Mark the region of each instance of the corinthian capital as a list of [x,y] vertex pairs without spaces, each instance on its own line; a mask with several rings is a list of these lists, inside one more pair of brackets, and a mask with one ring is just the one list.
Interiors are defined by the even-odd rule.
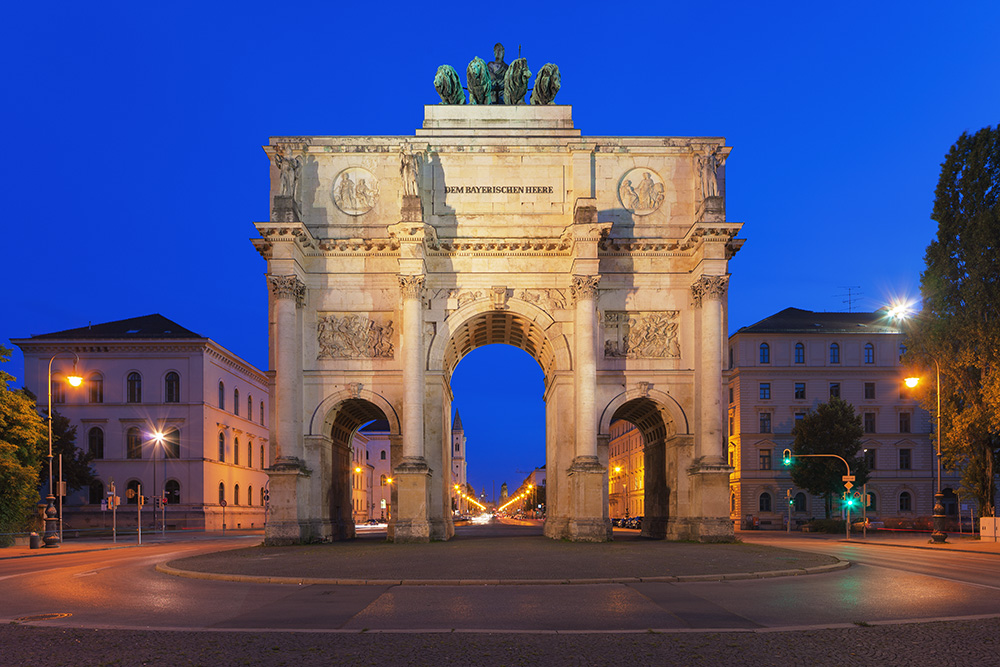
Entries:
[[712,275],[702,277],[691,285],[693,298],[696,306],[700,306],[703,298],[715,300],[720,300],[726,295],[729,279],[729,275]]
[[577,299],[591,299],[595,298],[598,285],[602,276],[598,275],[588,276],[573,276],[572,281],[573,292]]
[[294,275],[282,275],[278,276],[270,275],[267,277],[269,290],[275,299],[295,299],[297,307],[304,305],[305,295],[305,284]]
[[425,275],[398,275],[401,292],[404,299],[409,298],[421,298],[425,281]]

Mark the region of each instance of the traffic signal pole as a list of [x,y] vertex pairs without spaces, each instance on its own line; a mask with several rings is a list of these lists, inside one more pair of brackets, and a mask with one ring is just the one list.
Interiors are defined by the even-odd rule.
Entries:
[[[821,457],[836,458],[840,460],[844,463],[848,473],[842,479],[845,484],[844,504],[845,512],[845,538],[850,539],[850,509],[848,505],[848,494],[853,485],[855,478],[851,473],[849,464],[843,457],[833,454],[797,454],[796,457],[805,458],[817,458]],[[783,464],[787,466],[792,464],[793,457],[790,449],[785,449],[783,453]]]

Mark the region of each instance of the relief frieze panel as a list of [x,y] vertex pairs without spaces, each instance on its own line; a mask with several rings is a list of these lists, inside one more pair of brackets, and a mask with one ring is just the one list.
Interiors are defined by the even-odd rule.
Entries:
[[317,326],[317,337],[319,349],[318,358],[392,358],[394,353],[393,336],[394,336],[393,321],[387,317],[379,319],[370,318],[360,314],[346,313],[342,314],[328,314],[319,318]]
[[602,321],[605,341],[604,354],[605,358],[679,358],[681,354],[678,335],[678,310],[670,311],[605,311]]

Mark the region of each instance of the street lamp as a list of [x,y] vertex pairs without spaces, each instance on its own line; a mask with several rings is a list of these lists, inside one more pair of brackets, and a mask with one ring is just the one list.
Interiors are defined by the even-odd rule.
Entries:
[[[156,522],[156,510],[158,504],[162,507],[163,499],[163,494],[159,492],[156,479],[156,471],[155,458],[156,445],[160,445],[162,450],[164,435],[161,431],[152,432],[153,446],[151,456],[153,471],[153,486],[152,491],[159,500],[154,500],[153,513],[153,531],[155,534]],[[166,527],[161,524],[161,535]],[[165,450],[164,452],[164,460],[165,458]]]
[[60,541],[56,526],[61,521],[61,517],[56,509],[53,482],[52,426],[53,413],[52,394],[52,366],[54,359],[62,354],[72,353],[74,357],[74,364],[72,374],[65,377],[67,381],[72,387],[79,387],[84,380],[77,372],[77,366],[79,362],[79,356],[74,352],[58,352],[49,359],[47,380],[48,390],[47,420],[48,424],[48,464],[49,468],[47,506],[45,512],[45,528],[43,541],[46,547],[55,548]]
[[[947,534],[944,530],[946,515],[944,514],[943,495],[941,487],[941,442],[943,435],[941,428],[941,397],[940,368],[936,358],[934,361],[936,373],[936,466],[936,492],[934,496],[933,517],[933,531],[931,536],[934,543],[944,543],[947,538]],[[909,377],[904,380],[904,384],[909,388],[914,388],[921,382],[919,377]]]

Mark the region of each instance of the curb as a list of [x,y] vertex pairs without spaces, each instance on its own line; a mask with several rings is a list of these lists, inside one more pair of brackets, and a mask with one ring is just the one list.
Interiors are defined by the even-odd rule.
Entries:
[[874,542],[862,540],[846,539],[845,538],[837,541],[846,544],[851,544],[871,546],[882,546],[925,550],[943,552],[953,552],[977,554],[993,556],[1000,556],[1000,552],[995,551],[955,548],[949,545],[945,547],[913,544],[898,544],[882,542]]
[[820,574],[851,568],[850,561],[839,560],[835,563],[807,568],[754,572],[667,576],[596,578],[580,579],[394,579],[348,579],[231,574],[185,570],[162,563],[156,565],[155,570],[166,575],[196,579],[245,583],[299,585],[382,586],[491,586],[566,585],[715,582],[797,576]]

